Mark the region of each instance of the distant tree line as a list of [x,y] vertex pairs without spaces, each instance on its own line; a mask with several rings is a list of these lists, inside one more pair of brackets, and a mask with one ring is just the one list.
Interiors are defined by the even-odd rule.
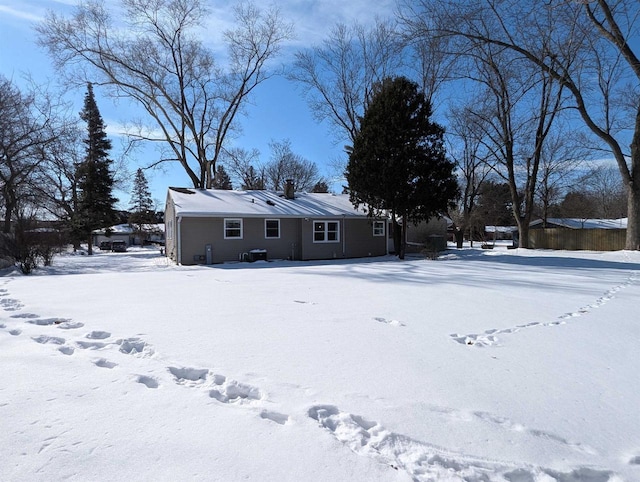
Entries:
[[292,180],[296,191],[305,192],[328,192],[329,187],[326,179],[320,175],[317,165],[294,152],[290,140],[286,139],[281,141],[274,141],[270,142],[271,158],[265,163],[260,163],[257,149],[249,150],[241,148],[234,148],[226,151],[216,174],[219,180],[214,181],[214,188],[231,189],[233,185],[231,181],[233,179],[239,188],[245,190],[273,190],[280,191],[284,190],[285,181]]

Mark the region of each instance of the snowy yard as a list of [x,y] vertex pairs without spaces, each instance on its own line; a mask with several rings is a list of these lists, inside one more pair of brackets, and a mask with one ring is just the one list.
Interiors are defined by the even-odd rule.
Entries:
[[153,249],[55,258],[54,265],[28,277],[9,273],[0,282],[0,481],[102,480],[205,481],[406,481],[445,480],[529,482],[536,481],[639,481],[640,473],[640,252],[582,253],[512,250],[455,249],[437,260],[384,258],[325,262],[276,262],[193,267],[172,266]]

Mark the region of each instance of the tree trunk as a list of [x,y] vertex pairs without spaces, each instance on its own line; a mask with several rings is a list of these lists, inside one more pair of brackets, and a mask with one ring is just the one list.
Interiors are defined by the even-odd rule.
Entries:
[[395,213],[392,212],[392,219],[393,233],[394,247],[395,253],[400,259],[404,259],[404,248],[402,240],[403,238],[403,234],[402,229],[396,218]]
[[407,226],[407,216],[408,215],[404,214],[402,220],[400,243],[399,259],[403,260],[405,259],[406,249]]
[[527,218],[521,219],[518,224],[519,236],[519,240],[518,247],[520,248],[529,249],[529,244],[530,216],[527,220]]
[[627,214],[628,218],[627,223],[626,242],[625,249],[630,250],[640,250],[640,183],[634,180],[628,187],[628,203]]

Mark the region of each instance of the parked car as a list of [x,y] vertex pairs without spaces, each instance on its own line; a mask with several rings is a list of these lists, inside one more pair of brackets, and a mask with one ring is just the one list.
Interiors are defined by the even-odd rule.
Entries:
[[111,251],[112,247],[112,242],[110,241],[102,241],[99,246],[100,250],[107,251]]
[[118,240],[111,242],[111,248],[113,252],[126,252],[127,250],[127,245],[125,241]]

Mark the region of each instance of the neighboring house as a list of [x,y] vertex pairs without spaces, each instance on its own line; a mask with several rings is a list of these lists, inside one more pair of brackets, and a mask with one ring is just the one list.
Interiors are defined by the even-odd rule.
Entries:
[[283,193],[257,190],[253,191],[215,190],[169,188],[165,209],[166,243],[166,255],[179,264],[208,264],[244,260],[272,259],[308,260],[378,256],[387,254],[387,218],[369,218],[363,210],[354,208],[347,195],[336,195],[324,193],[294,193],[290,184]]
[[529,239],[529,247],[543,249],[582,250],[607,251],[624,250],[626,236],[627,218],[615,219],[591,219],[569,218],[547,218],[546,225],[541,219],[530,223]]
[[[407,228],[406,236],[407,248],[407,252],[419,252],[425,249],[440,251],[446,250],[448,231],[453,224],[452,220],[445,216],[438,218],[434,217],[416,224],[409,222]],[[389,243],[389,249],[391,252],[395,249],[392,236],[390,236]]]
[[99,246],[102,241],[124,241],[128,246],[137,245],[142,245],[150,243],[164,244],[164,224],[160,223],[158,224],[146,224],[142,225],[144,232],[144,237],[138,233],[136,228],[128,224],[121,224],[112,226],[109,228],[94,230],[92,234],[93,242],[94,246]]

